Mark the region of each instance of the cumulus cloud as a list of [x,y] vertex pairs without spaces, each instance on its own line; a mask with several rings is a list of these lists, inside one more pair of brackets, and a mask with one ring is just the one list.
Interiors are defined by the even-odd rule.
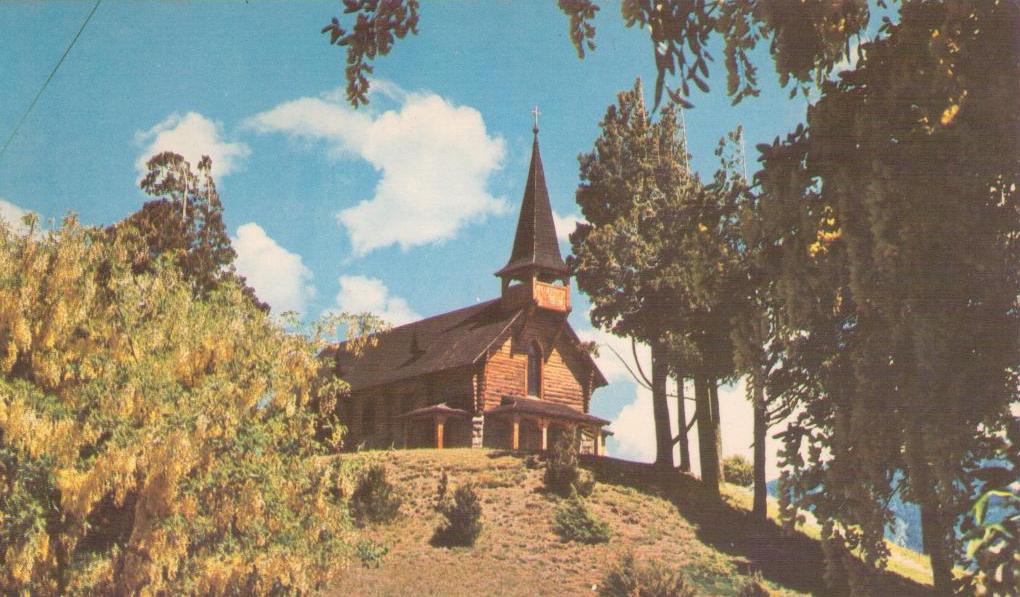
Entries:
[[[647,345],[639,343],[637,347],[638,362],[634,361],[630,340],[596,329],[584,329],[577,332],[581,340],[597,342],[600,349],[597,364],[610,383],[627,384],[634,388],[634,399],[622,408],[611,424],[617,443],[615,456],[645,462],[654,462],[656,452],[651,391],[635,382],[627,367],[637,373],[636,363],[640,365],[646,375],[651,375],[650,351]],[[746,386],[742,378],[737,384],[720,386],[719,393],[722,434],[723,456],[739,454],[753,461],[753,410],[746,396]],[[777,478],[779,474],[776,455],[781,442],[770,437],[779,429],[773,428],[766,439],[767,463],[767,479]],[[689,436],[693,472],[700,475],[697,429],[695,425]],[[685,390],[687,419],[691,419],[695,410],[692,399],[694,395],[692,382],[688,382]],[[668,399],[672,435],[676,435],[678,428],[675,396]],[[675,385],[670,381],[667,393],[675,395]],[[679,465],[679,448],[674,449],[674,462]]]
[[563,215],[553,212],[554,223],[557,237],[564,242],[569,242],[569,236],[575,229],[579,223],[585,223],[586,221],[578,215],[574,214]]
[[304,312],[308,301],[314,296],[314,287],[310,284],[313,274],[303,263],[301,256],[282,247],[258,225],[254,222],[241,225],[232,239],[232,245],[237,253],[236,266],[238,272],[246,278],[249,285],[254,288],[258,297],[263,301],[269,304],[276,313],[291,311]]
[[15,231],[19,232],[23,232],[25,228],[21,220],[23,216],[29,212],[16,205],[0,197],[0,220],[4,220],[9,227]]
[[237,169],[241,163],[251,152],[246,144],[238,142],[229,142],[224,139],[221,125],[196,112],[189,112],[184,115],[174,113],[150,129],[136,134],[136,142],[140,145],[144,145],[144,149],[136,161],[136,168],[141,176],[146,170],[145,164],[150,157],[164,151],[171,151],[181,155],[194,166],[198,163],[203,155],[207,155],[212,159],[214,175],[218,177],[226,176]]
[[354,275],[344,275],[339,278],[340,290],[336,298],[336,303],[339,310],[348,313],[357,313],[370,312],[380,317],[388,323],[396,326],[418,320],[422,317],[413,310],[405,299],[390,294],[388,289],[380,279]]
[[324,142],[330,156],[336,159],[358,158],[368,162],[381,175],[372,196],[339,211],[336,217],[349,236],[355,255],[362,256],[374,250],[396,244],[405,250],[415,246],[452,239],[464,225],[506,211],[506,200],[492,196],[486,189],[490,175],[501,167],[505,152],[503,140],[488,133],[480,113],[471,107],[454,105],[436,94],[405,92],[391,84],[384,86],[388,98],[399,103],[399,108],[376,113],[363,109],[355,111],[334,94],[296,99],[249,118],[245,125],[263,133],[284,133],[301,140]]
[[640,365],[645,374],[650,375],[650,350],[647,345],[639,342],[637,346],[638,363],[635,363],[633,356],[634,351],[629,338],[623,338],[602,330],[589,328],[576,330],[580,339],[587,342],[594,342],[598,345],[599,351],[596,363],[609,382],[624,381],[634,381],[629,369],[637,374],[636,364]]

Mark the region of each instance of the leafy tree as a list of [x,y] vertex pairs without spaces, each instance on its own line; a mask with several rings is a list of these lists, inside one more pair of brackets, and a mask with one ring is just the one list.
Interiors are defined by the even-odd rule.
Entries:
[[135,236],[82,227],[70,218],[46,235],[17,234],[0,224],[0,554],[0,592],[7,594],[257,594],[310,591],[340,572],[350,552],[349,527],[337,497],[335,464],[320,458],[326,448],[313,437],[317,415],[307,407],[319,377],[321,340],[286,333],[246,299],[237,283],[225,282],[200,299],[170,257],[156,258],[144,272],[133,272],[132,260],[139,250]]
[[594,152],[580,156],[580,185],[577,192],[577,201],[588,224],[580,224],[570,238],[574,254],[568,260],[579,286],[592,300],[592,322],[621,336],[634,338],[650,344],[652,356],[652,386],[657,450],[656,464],[671,467],[673,445],[667,404],[666,383],[669,370],[668,321],[676,313],[675,302],[680,290],[663,282],[662,271],[668,266],[662,242],[666,218],[659,217],[667,202],[674,201],[695,184],[684,167],[685,148],[678,134],[679,126],[673,110],[666,110],[658,122],[652,123],[643,101],[640,82],[632,90],[619,94],[618,105],[610,106],[601,124],[602,134],[596,141]]
[[717,495],[721,476],[718,381],[732,375],[732,347],[729,329],[734,302],[729,288],[734,239],[724,237],[737,233],[735,205],[716,183],[707,188],[686,167],[687,157],[675,109],[666,106],[659,120],[652,123],[638,83],[633,90],[619,94],[618,104],[609,108],[601,124],[602,131],[593,153],[581,155],[581,183],[576,198],[586,219],[571,236],[573,255],[569,260],[579,286],[592,300],[592,323],[615,333],[649,343],[652,354],[651,384],[657,443],[657,464],[671,466],[673,444],[668,417],[666,383],[671,367],[679,378],[694,377],[702,480]]
[[[900,477],[905,498],[920,505],[925,549],[931,560],[938,594],[952,591],[952,566],[961,553],[953,529],[975,495],[975,472],[1000,455],[998,440],[1020,395],[1017,373],[1020,362],[1020,270],[1020,211],[1015,190],[1020,174],[1020,116],[1010,106],[1020,74],[1020,49],[1015,42],[1020,20],[1020,6],[1012,2],[946,2],[916,2],[901,7],[899,23],[885,22],[876,40],[862,45],[859,67],[822,87],[820,100],[809,110],[807,124],[783,140],[761,147],[765,167],[759,179],[768,198],[761,207],[766,233],[783,247],[777,286],[786,323],[794,331],[784,361],[788,379],[784,392],[796,401],[799,414],[785,434],[784,460],[792,472],[783,480],[795,501],[810,506],[821,521],[834,558],[851,557],[846,546],[858,548],[870,564],[881,565],[886,556],[882,533],[890,517],[886,506]],[[866,578],[850,578],[857,587],[866,587]]]
[[146,174],[140,182],[141,189],[156,199],[146,202],[141,209],[110,229],[116,232],[138,234],[143,242],[133,259],[135,271],[147,270],[160,255],[173,254],[179,268],[198,293],[203,294],[228,281],[238,282],[248,297],[261,309],[268,311],[268,306],[258,300],[254,293],[234,268],[235,253],[223,221],[223,207],[214,181],[211,174],[212,160],[204,155],[197,166],[197,172],[193,172],[189,163],[181,155],[171,152],[161,152],[148,160]]
[[[750,56],[760,41],[767,40],[782,85],[797,82],[790,95],[800,90],[807,96],[808,87],[829,75],[836,64],[850,55],[850,39],[866,30],[871,15],[867,0],[838,1],[820,0],[792,3],[781,0],[731,0],[723,3],[706,0],[623,0],[619,4],[624,24],[646,30],[651,39],[657,74],[654,97],[657,108],[664,94],[680,106],[690,107],[691,84],[707,93],[710,66],[714,59],[710,46],[721,43],[727,75],[727,92],[736,102],[759,93],[757,69]],[[387,55],[397,40],[419,32],[419,0],[343,0],[346,15],[352,15],[355,24],[348,31],[336,16],[321,31],[329,34],[330,43],[346,49],[347,97],[354,107],[368,102],[369,78],[374,58]],[[568,33],[580,59],[596,48],[594,20],[601,4],[593,0],[558,0],[559,9],[568,17]]]

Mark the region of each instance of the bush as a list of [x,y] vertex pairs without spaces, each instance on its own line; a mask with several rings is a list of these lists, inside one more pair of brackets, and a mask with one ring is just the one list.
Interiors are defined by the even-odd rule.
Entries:
[[595,517],[588,509],[583,499],[575,493],[567,500],[557,508],[554,521],[554,531],[564,539],[568,541],[574,541],[587,544],[595,544],[608,542],[610,537],[609,527],[605,522]]
[[549,456],[544,476],[544,482],[546,489],[562,497],[568,497],[575,492],[585,497],[590,496],[593,491],[595,483],[594,475],[589,471],[579,468],[577,452],[570,438],[565,435],[555,442]]
[[124,229],[112,237],[101,229],[83,227],[68,217],[60,228],[43,234],[0,228],[0,488],[0,594],[222,594],[311,593],[341,572],[352,549],[341,501],[331,494],[329,478],[337,466],[313,435],[317,415],[307,407],[315,389],[324,342],[286,331],[252,303],[238,283],[226,282],[200,294],[171,258],[156,258],[141,272],[133,268],[133,258],[149,249]]
[[628,555],[607,574],[599,590],[599,595],[603,597],[693,597],[697,594],[695,589],[686,582],[681,572],[672,570],[658,563],[645,566],[637,566],[632,555]]
[[739,486],[748,487],[754,484],[753,473],[753,465],[744,457],[740,455],[733,455],[723,459],[723,471],[725,481]]
[[388,553],[388,547],[369,539],[365,539],[358,542],[356,546],[356,555],[365,568],[378,568],[382,560]]
[[469,484],[460,486],[453,494],[452,499],[447,497],[447,476],[444,470],[440,479],[434,508],[446,518],[445,522],[436,530],[432,541],[434,545],[451,546],[470,546],[474,544],[482,529],[481,515],[482,511],[480,502],[474,488]]
[[359,524],[388,522],[394,519],[399,511],[401,500],[394,487],[388,480],[384,465],[376,462],[364,470],[351,497],[350,508],[352,515]]
[[765,586],[760,573],[756,572],[754,575],[746,579],[741,586],[738,593],[738,597],[770,597],[771,593]]

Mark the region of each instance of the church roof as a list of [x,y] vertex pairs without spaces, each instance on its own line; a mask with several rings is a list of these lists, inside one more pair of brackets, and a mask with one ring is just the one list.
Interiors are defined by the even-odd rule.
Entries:
[[397,327],[376,335],[376,345],[365,349],[358,358],[344,348],[344,342],[333,349],[337,356],[339,375],[355,390],[381,385],[400,380],[472,364],[521,316],[522,310],[508,310],[501,307],[498,300],[492,300]]
[[495,274],[499,277],[510,276],[532,270],[566,276],[567,267],[560,253],[548,192],[546,185],[536,129],[530,166],[512,251],[508,263]]
[[[375,346],[366,347],[358,357],[347,351],[343,342],[324,351],[336,355],[339,376],[351,386],[352,390],[360,390],[420,376],[474,364],[484,357],[489,348],[511,331],[512,327],[528,315],[525,309],[508,310],[496,299],[403,325],[375,335]],[[568,323],[564,322],[566,335],[572,345],[576,346],[594,374],[596,386],[603,386],[608,383],[590,355],[579,347],[581,341]]]

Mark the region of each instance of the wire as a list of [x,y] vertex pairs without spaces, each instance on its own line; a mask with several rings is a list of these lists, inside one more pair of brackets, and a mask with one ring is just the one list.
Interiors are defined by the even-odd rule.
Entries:
[[92,9],[83,22],[77,33],[71,41],[28,107],[0,150],[0,160],[2,160],[8,148],[34,107],[75,44],[100,5],[101,0],[97,0]]

